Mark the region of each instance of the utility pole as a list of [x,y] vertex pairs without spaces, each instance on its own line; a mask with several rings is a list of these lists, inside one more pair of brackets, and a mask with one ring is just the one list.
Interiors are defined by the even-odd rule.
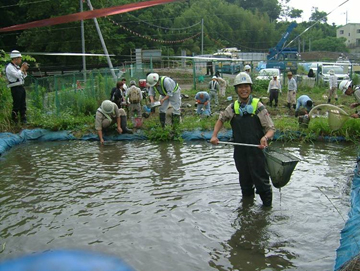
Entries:
[[201,55],[203,55],[203,47],[204,33],[204,21],[202,17],[201,24]]
[[[81,20],[81,33],[82,47],[82,51],[83,57],[82,55],[83,72],[83,76],[84,84],[86,81],[86,64],[85,49],[85,45],[84,28],[84,22],[85,21]],[[85,0],[80,0],[80,12],[83,12],[83,1]]]
[[[104,40],[98,23],[97,18],[95,18],[93,19],[98,33],[103,49],[106,56],[111,73],[115,81],[117,80],[117,76],[115,74],[113,66],[107,50],[106,45]],[[87,3],[91,11],[92,10],[93,10],[92,4],[91,4],[90,0],[87,0]]]
[[346,26],[348,23],[348,11],[346,11]]

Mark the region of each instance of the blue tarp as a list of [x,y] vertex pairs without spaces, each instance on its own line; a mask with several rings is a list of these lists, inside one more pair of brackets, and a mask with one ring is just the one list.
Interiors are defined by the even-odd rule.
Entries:
[[46,252],[29,255],[6,261],[0,263],[0,271],[30,271],[28,270],[45,271],[53,270],[62,271],[79,271],[90,270],[113,271],[134,271],[134,269],[126,264],[120,259],[116,257],[108,255],[92,252],[76,250],[56,250],[54,251],[46,251]]
[[[85,135],[80,138],[75,137],[70,131],[51,131],[44,129],[35,129],[29,130],[27,129],[18,134],[6,133],[0,133],[0,156],[6,151],[10,149],[14,146],[29,141],[60,141],[75,140],[98,141],[98,134],[91,134]],[[140,131],[134,134],[119,134],[115,133],[112,135],[105,135],[104,137],[105,141],[123,141],[144,140],[148,139],[143,132]],[[206,131],[197,130],[193,131],[186,131],[182,133],[182,137],[185,141],[202,140],[210,140],[213,132],[211,131]],[[232,136],[232,130],[227,130],[219,133],[218,136],[219,140],[224,141],[228,141]],[[324,137],[319,139],[327,142],[340,141],[344,141],[345,137]],[[281,140],[284,134],[280,132],[276,132],[273,140]],[[296,137],[300,137],[304,135],[303,133],[296,131],[291,134]]]
[[[97,134],[91,134],[85,135],[80,138],[76,138],[71,132],[67,131],[51,131],[43,129],[35,129],[31,130],[23,130],[20,134],[4,133],[0,133],[0,155],[7,151],[12,147],[19,144],[30,141],[56,141],[79,140],[94,141],[98,141],[99,139]],[[105,141],[123,141],[144,140],[149,139],[141,132],[133,134],[121,134],[105,135],[104,137]],[[198,140],[210,140],[213,131],[190,131],[182,133],[182,137],[185,141]],[[219,134],[219,140],[229,140],[232,134],[232,131],[226,131]]]
[[[97,134],[89,134],[84,136],[80,138],[75,137],[71,132],[67,131],[51,131],[44,129],[33,129],[31,130],[23,130],[20,134],[4,133],[0,133],[0,155],[7,151],[12,147],[25,142],[32,141],[59,141],[78,140],[99,141]],[[125,140],[123,141],[139,140],[148,139],[140,133],[138,134],[118,134],[114,135],[104,136],[104,139],[108,141],[118,141]]]
[[340,270],[340,268],[350,261],[360,253],[360,167],[360,161],[356,167],[354,173],[354,177],[352,182],[351,195],[351,208],[348,215],[349,217],[341,233],[340,245],[337,251],[337,255],[334,270]]

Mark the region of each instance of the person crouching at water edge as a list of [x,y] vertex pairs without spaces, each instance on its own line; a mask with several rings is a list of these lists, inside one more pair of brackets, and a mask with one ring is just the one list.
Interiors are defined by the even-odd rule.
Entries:
[[95,129],[97,130],[101,145],[104,143],[103,134],[103,129],[109,128],[112,124],[117,123],[117,130],[119,134],[128,133],[132,134],[132,131],[127,128],[127,120],[126,113],[124,109],[119,109],[117,105],[109,100],[105,100],[97,110],[95,120]]
[[201,91],[196,94],[195,99],[197,103],[197,114],[199,115],[203,115],[207,116],[207,117],[211,115],[210,102],[210,95],[205,91]]
[[[356,102],[351,104],[350,107],[351,108],[355,108],[359,106],[360,106],[360,87],[353,84],[351,80],[344,80],[339,83],[339,88],[343,93],[344,94],[349,96],[353,95],[355,98]],[[360,111],[356,111],[358,112],[352,114],[351,117],[354,118],[359,118],[360,116]]]
[[[241,72],[235,77],[234,82],[235,91],[239,98],[234,103],[229,105],[220,115],[215,125],[212,137],[210,142],[215,145],[219,143],[218,133],[223,126],[224,122],[230,121],[233,133],[234,142],[260,145],[266,147],[268,146],[268,141],[274,136],[275,128],[272,120],[266,108],[257,98],[253,98],[251,94],[252,90],[252,81],[250,76],[246,72]],[[269,207],[272,205],[272,190],[268,173],[266,169],[266,162],[264,152],[259,148],[244,146],[235,146],[234,151],[234,158],[236,167],[239,174],[239,181],[241,188],[243,198],[254,198],[254,186],[256,189],[256,193],[259,194],[264,206]]]
[[160,104],[161,102],[160,111],[160,122],[162,127],[165,127],[166,113],[170,102],[173,108],[172,118],[172,122],[173,126],[178,124],[180,121],[181,92],[181,88],[172,78],[164,76],[160,76],[156,73],[150,73],[147,77],[147,82],[150,87],[149,91],[149,95],[151,103],[154,103],[155,90],[161,95]]

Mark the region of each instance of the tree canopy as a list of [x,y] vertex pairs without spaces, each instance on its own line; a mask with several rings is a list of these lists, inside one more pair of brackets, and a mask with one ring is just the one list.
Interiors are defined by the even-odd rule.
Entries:
[[[161,5],[127,13],[97,19],[109,53],[116,55],[113,59],[115,65],[130,59],[136,48],[149,49],[162,49],[164,54],[180,54],[183,49],[189,54],[200,54],[203,47],[204,53],[211,54],[224,47],[237,47],[243,51],[262,52],[267,52],[269,48],[274,47],[292,20],[300,17],[303,11],[288,7],[288,0],[229,0],[189,0]],[[64,24],[5,33],[0,36],[0,47],[8,52],[14,49],[31,52],[81,52],[81,32],[80,21]],[[8,0],[8,7],[0,8],[0,15],[3,19],[0,23],[2,27],[80,12],[79,1],[66,0],[58,1],[39,1],[35,2]],[[313,12],[311,21],[300,23],[291,33],[288,41],[294,40],[295,47],[301,42],[304,49],[308,49],[311,43],[313,49],[326,38],[330,38],[336,41],[336,27],[326,24],[326,13],[320,11],[316,8]],[[86,52],[102,54],[103,50],[93,20],[85,20],[84,24],[85,28],[85,42]],[[80,62],[78,58],[54,57],[37,56],[37,60],[41,63],[53,63],[59,65],[76,65]],[[99,0],[92,3],[95,9],[102,8],[136,2],[135,0]],[[87,62],[95,65],[105,60],[103,58],[87,58]],[[294,39],[320,18],[322,23],[317,24],[299,38]],[[337,50],[342,46],[337,46],[332,42],[325,47],[331,50]],[[204,38],[202,45],[201,41],[202,19]],[[84,1],[84,11],[90,10]]]

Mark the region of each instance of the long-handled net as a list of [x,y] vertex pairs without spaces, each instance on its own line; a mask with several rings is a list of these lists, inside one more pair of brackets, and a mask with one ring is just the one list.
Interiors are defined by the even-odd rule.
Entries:
[[350,116],[342,109],[334,105],[328,104],[321,104],[312,108],[310,112],[309,113],[309,117],[313,116],[315,112],[321,108],[325,108],[326,111],[327,109],[328,115],[328,123],[331,130],[335,131],[341,129],[341,128],[349,118]]

